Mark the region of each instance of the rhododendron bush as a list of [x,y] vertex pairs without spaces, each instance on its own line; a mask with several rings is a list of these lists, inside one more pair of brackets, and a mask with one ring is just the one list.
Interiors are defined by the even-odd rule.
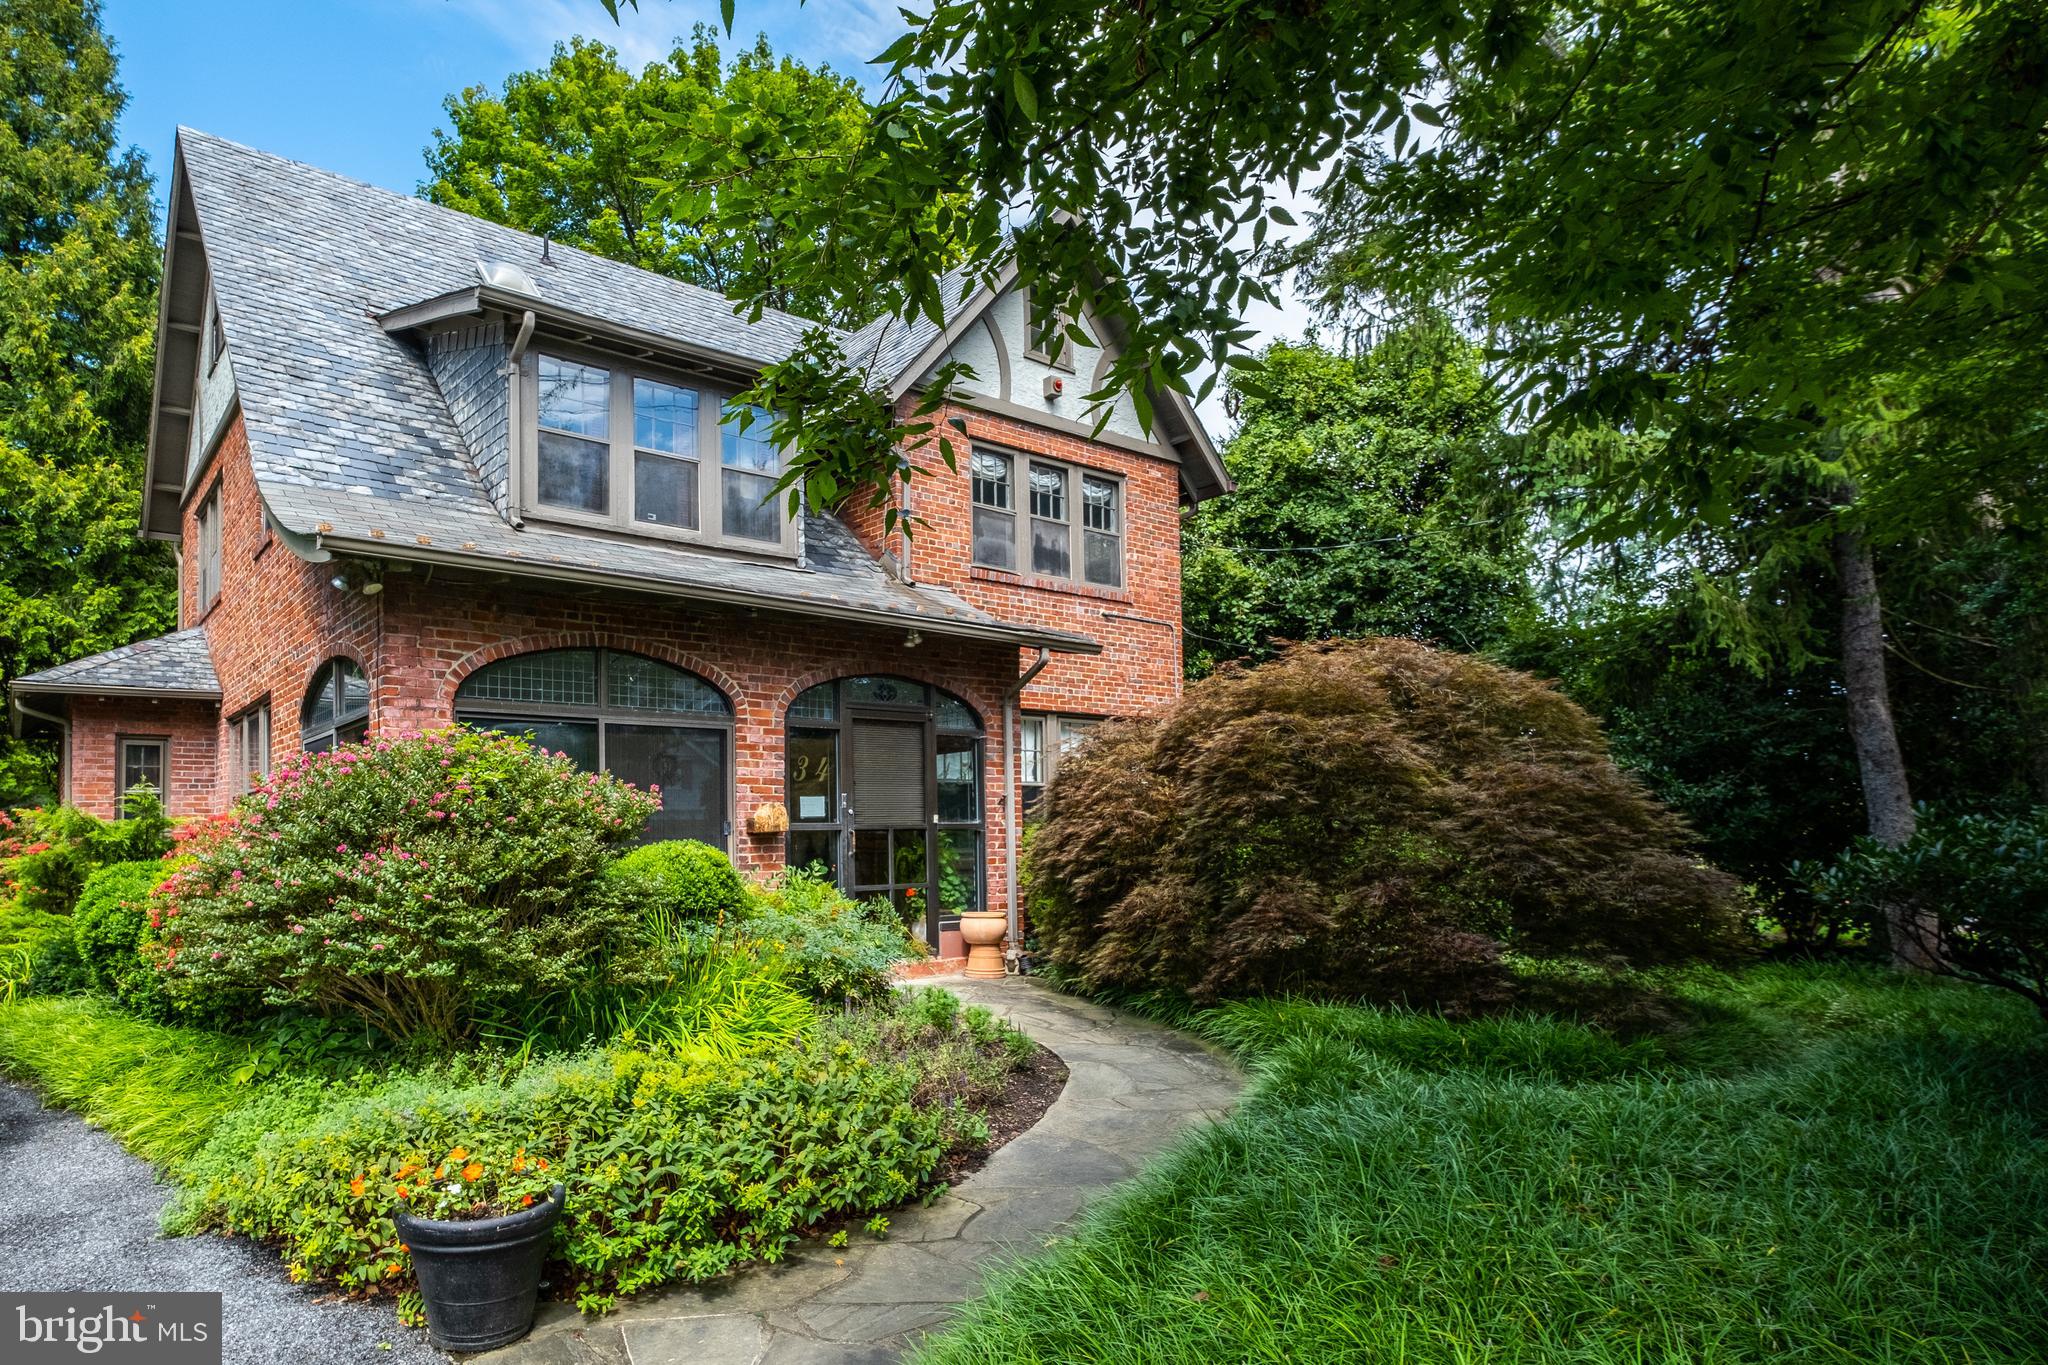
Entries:
[[190,857],[152,900],[153,952],[181,1002],[218,1004],[223,994],[359,1018],[389,1037],[467,1033],[480,1009],[517,993],[555,989],[622,953],[636,921],[630,882],[601,875],[657,808],[657,796],[510,737],[453,729],[397,739],[378,739],[292,760],[240,804],[234,816],[180,849]]

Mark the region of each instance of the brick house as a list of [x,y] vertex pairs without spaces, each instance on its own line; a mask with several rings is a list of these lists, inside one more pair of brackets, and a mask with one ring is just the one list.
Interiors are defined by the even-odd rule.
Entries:
[[63,799],[106,816],[138,781],[163,791],[174,816],[223,810],[289,752],[463,721],[507,730],[664,792],[650,836],[703,838],[752,871],[823,862],[850,892],[890,897],[930,943],[957,952],[957,911],[1014,906],[1014,828],[1060,753],[1100,718],[1148,711],[1179,694],[1179,510],[1229,487],[1215,450],[1186,402],[1161,392],[1149,431],[1124,397],[1098,433],[1082,399],[1114,345],[1097,322],[1055,362],[1028,341],[1026,300],[1000,282],[963,298],[944,327],[883,321],[844,337],[845,349],[904,402],[949,357],[975,369],[944,414],[973,453],[915,485],[916,536],[883,535],[879,512],[810,508],[795,518],[764,494],[778,472],[774,445],[723,412],[723,399],[797,346],[810,323],[772,312],[747,322],[718,294],[184,129],[172,173],[152,430],[140,533],[180,547],[180,630],[17,680],[15,721],[61,732]]

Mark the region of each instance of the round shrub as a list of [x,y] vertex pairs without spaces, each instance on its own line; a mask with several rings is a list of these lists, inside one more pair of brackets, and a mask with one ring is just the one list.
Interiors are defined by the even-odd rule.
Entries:
[[93,986],[132,1006],[147,1008],[161,998],[160,973],[142,958],[142,946],[149,926],[148,913],[151,892],[170,870],[161,860],[112,863],[96,870],[85,880],[71,919],[76,952]]
[[659,841],[634,849],[617,861],[615,875],[635,883],[638,894],[646,897],[645,914],[650,924],[661,930],[676,922],[721,921],[744,910],[747,902],[746,886],[724,852],[696,840]]
[[160,889],[151,909],[174,990],[182,1001],[201,1002],[225,992],[251,992],[265,1002],[356,1016],[387,1036],[462,1035],[485,1005],[579,981],[631,938],[635,909],[607,870],[655,808],[651,795],[510,737],[456,729],[355,745],[293,759],[239,806],[234,824],[186,848],[192,859]]
[[1028,878],[1033,923],[1052,960],[1089,988],[1178,988],[1199,999],[1296,991],[1474,1009],[1505,1004],[1513,986],[1502,954],[1579,957],[1641,965],[1738,952],[1745,933],[1735,882],[1689,854],[1684,824],[1612,763],[1594,719],[1543,681],[1487,662],[1396,638],[1297,645],[1263,666],[1231,668],[1190,687],[1179,704],[1152,719],[1108,725],[1060,765],[1031,844]]

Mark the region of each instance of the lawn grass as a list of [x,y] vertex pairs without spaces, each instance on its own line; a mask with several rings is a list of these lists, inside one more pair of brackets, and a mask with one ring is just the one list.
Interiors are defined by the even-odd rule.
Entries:
[[2048,1303],[2048,1034],[2025,1004],[1978,989],[1846,967],[1763,966],[1737,977],[1701,973],[1676,983],[1706,1021],[1682,1033],[1624,1044],[1565,1022],[1520,1019],[1461,1025],[1401,1012],[1289,1002],[1248,1002],[1186,1019],[1246,1058],[1256,1080],[1233,1118],[1185,1141],[1048,1254],[994,1277],[991,1293],[918,1355],[920,1365],[1045,1362],[1810,1360],[1967,1362],[2041,1359]]

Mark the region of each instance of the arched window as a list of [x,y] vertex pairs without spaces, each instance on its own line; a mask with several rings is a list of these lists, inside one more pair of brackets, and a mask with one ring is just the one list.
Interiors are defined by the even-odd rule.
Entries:
[[941,689],[899,677],[875,675],[840,679],[805,690],[790,706],[787,721],[787,788],[791,819],[787,853],[790,866],[824,865],[850,894],[891,899],[908,924],[936,948],[942,931],[957,927],[959,913],[983,906],[983,726],[967,702]]
[[308,690],[301,714],[301,740],[305,750],[317,752],[362,740],[367,732],[370,704],[370,683],[361,670],[351,659],[336,657],[319,670]]
[[565,753],[586,771],[605,771],[643,787],[660,786],[663,807],[648,823],[646,839],[696,839],[724,849],[729,841],[733,709],[724,695],[703,678],[657,660],[610,649],[557,649],[517,655],[480,668],[464,680],[456,693],[455,718],[468,726],[530,736],[539,747]]

